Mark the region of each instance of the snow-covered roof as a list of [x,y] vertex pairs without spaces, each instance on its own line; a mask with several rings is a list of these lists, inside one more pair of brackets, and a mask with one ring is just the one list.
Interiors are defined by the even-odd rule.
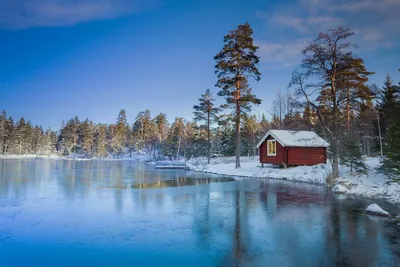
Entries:
[[328,147],[329,145],[325,140],[320,137],[315,133],[311,131],[300,131],[278,130],[269,130],[264,136],[257,145],[257,149],[267,138],[267,137],[271,135],[273,137],[283,146],[294,147]]

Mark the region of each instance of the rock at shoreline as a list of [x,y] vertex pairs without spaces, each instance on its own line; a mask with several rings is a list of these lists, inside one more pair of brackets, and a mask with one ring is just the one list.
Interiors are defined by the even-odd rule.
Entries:
[[332,191],[333,193],[342,194],[346,193],[348,189],[344,186],[340,184],[336,184],[332,189]]
[[376,204],[371,204],[366,208],[365,212],[372,215],[387,217],[390,217],[390,214],[386,211],[381,208],[381,207]]

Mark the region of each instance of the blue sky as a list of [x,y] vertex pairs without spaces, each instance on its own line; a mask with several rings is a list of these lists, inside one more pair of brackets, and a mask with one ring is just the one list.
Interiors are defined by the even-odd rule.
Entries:
[[15,120],[22,116],[46,127],[60,128],[62,120],[66,120],[76,115],[83,119],[88,118],[96,122],[114,123],[120,109],[126,109],[131,124],[138,112],[150,109],[154,115],[160,112],[167,113],[170,120],[177,116],[192,118],[192,107],[199,95],[209,88],[215,91],[214,57],[222,47],[223,36],[239,24],[247,21],[253,26],[255,41],[259,46],[261,81],[251,83],[255,92],[264,102],[254,110],[258,114],[269,113],[271,103],[279,90],[286,90],[292,72],[300,61],[302,48],[321,31],[338,26],[348,26],[356,33],[351,42],[357,45],[355,52],[365,60],[368,69],[377,72],[371,79],[371,83],[382,84],[385,75],[390,73],[395,81],[400,80],[397,70],[400,66],[400,0],[334,0],[246,1],[226,0],[18,0],[1,0],[0,5],[0,109],[5,109]]

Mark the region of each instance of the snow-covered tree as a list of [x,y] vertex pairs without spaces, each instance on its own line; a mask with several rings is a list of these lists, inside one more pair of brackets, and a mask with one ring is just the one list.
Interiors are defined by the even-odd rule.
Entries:
[[94,151],[95,156],[99,157],[103,157],[107,156],[108,145],[107,140],[107,126],[103,124],[100,124],[95,127],[95,136],[94,141],[95,139],[94,148],[95,153]]
[[93,123],[87,119],[81,123],[79,127],[79,142],[81,150],[81,153],[84,153],[87,157],[91,157],[93,152],[94,138],[94,134]]
[[126,117],[126,113],[125,110],[121,110],[118,116],[116,125],[113,129],[112,139],[111,142],[112,150],[122,156],[123,153],[126,147],[127,142],[128,130],[129,130]]

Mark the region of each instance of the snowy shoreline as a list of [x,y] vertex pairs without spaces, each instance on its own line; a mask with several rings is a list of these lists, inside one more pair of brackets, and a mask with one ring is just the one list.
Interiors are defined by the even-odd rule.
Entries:
[[[246,158],[241,164],[241,169],[235,169],[234,162],[218,162],[218,159],[212,161],[211,164],[198,164],[190,162],[188,165],[193,171],[223,175],[234,177],[242,177],[260,179],[272,179],[289,181],[310,183],[324,186],[328,186],[326,179],[331,172],[331,168],[330,164],[321,164],[313,166],[302,166],[285,169],[273,168],[269,166],[262,168],[257,158]],[[346,167],[341,166],[340,171],[341,177],[333,180],[332,193],[364,197],[374,199],[381,199],[396,204],[400,203],[400,184],[393,182],[384,175],[376,170],[380,165],[380,158],[367,158],[366,163],[369,169],[368,174],[361,175],[353,173]]]

